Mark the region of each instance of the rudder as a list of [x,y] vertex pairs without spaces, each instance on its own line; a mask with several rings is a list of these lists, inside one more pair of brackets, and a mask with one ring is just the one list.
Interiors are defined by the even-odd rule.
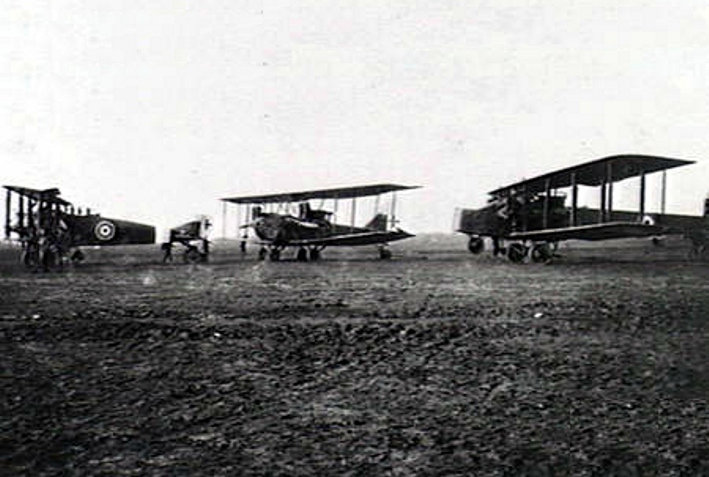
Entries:
[[369,229],[381,231],[386,231],[387,229],[388,218],[386,214],[382,213],[378,213],[364,226]]

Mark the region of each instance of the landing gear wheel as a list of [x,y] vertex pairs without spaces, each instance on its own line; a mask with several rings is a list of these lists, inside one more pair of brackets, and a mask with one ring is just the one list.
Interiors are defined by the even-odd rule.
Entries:
[[321,251],[316,248],[312,248],[309,252],[311,262],[312,261],[316,261],[320,259],[321,257],[320,252]]
[[538,244],[533,246],[531,253],[531,258],[533,262],[538,263],[546,263],[551,260],[552,256],[552,252],[551,248],[548,244],[544,243],[545,244]]
[[70,258],[73,263],[78,263],[82,262],[85,258],[85,257],[84,253],[80,250],[76,250],[71,256]]
[[262,247],[259,251],[258,255],[258,259],[262,261],[265,260],[266,257],[268,253],[267,249],[264,247]]
[[391,250],[385,247],[381,247],[379,250],[379,256],[380,260],[388,260],[392,258],[392,254]]
[[280,260],[280,250],[276,248],[272,248],[270,252],[270,260],[275,262]]
[[481,253],[484,249],[484,241],[482,237],[476,236],[470,236],[468,244],[468,250],[472,253],[476,255]]
[[299,248],[297,252],[296,259],[301,262],[306,262],[308,259],[308,251],[304,248]]
[[199,251],[196,247],[189,247],[184,253],[184,261],[187,263],[196,263],[202,260],[202,257]]
[[520,243],[513,243],[509,245],[507,252],[508,258],[514,263],[522,263],[527,253],[526,247]]

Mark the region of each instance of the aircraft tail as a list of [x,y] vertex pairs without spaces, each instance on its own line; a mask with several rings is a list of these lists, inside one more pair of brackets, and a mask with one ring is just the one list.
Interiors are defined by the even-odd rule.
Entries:
[[386,214],[382,213],[378,213],[364,226],[368,229],[380,231],[386,231],[388,223],[388,218]]

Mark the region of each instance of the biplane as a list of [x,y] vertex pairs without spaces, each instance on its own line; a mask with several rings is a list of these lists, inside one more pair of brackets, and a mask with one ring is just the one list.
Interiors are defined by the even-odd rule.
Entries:
[[[535,262],[546,262],[551,259],[558,242],[572,239],[593,241],[624,238],[657,237],[672,234],[683,234],[693,241],[706,242],[709,235],[708,202],[703,216],[664,214],[666,191],[666,170],[694,163],[693,161],[646,155],[628,154],[607,157],[534,177],[489,192],[488,205],[479,209],[459,209],[455,220],[457,231],[469,235],[468,250],[477,255],[485,249],[485,237],[492,239],[493,255],[506,255],[512,262],[521,263],[528,258]],[[638,210],[633,211],[614,210],[613,203],[614,184],[632,178],[639,178]],[[663,171],[661,213],[648,213],[646,206],[646,175]],[[600,208],[578,207],[579,186],[598,187]],[[705,246],[697,242],[696,246]]]
[[66,256],[76,263],[82,261],[85,257],[79,246],[106,246],[136,244],[151,244],[155,242],[155,228],[148,225],[104,217],[98,214],[93,214],[89,208],[84,212],[60,196],[59,188],[40,190],[15,186],[4,186],[6,190],[5,218],[5,236],[9,241],[15,235],[22,247],[22,259],[25,265],[31,268],[41,267],[47,270],[53,267],[62,265]]
[[[245,233],[242,242],[242,251],[244,251],[249,228],[253,230],[260,243],[259,258],[264,260],[267,256],[274,261],[279,261],[282,251],[288,247],[297,248],[296,257],[297,261],[317,261],[326,247],[378,245],[379,259],[389,259],[392,255],[388,243],[414,236],[400,229],[396,217],[396,192],[419,187],[391,184],[371,185],[238,197],[222,198],[222,202],[246,207],[246,215],[252,222],[241,226]],[[357,199],[364,197],[375,197],[374,217],[365,225],[356,227]],[[348,199],[350,224],[335,223],[339,202]],[[383,194],[391,194],[389,214],[379,211],[380,198]],[[332,210],[323,209],[325,201],[331,201]],[[319,208],[313,208],[310,203],[314,200],[320,200]]]
[[170,229],[169,234],[168,241],[162,244],[162,249],[164,253],[163,262],[172,261],[172,249],[175,243],[184,246],[183,257],[184,262],[188,263],[207,262],[210,252],[208,234],[211,224],[210,220],[205,216],[201,216],[200,218]]

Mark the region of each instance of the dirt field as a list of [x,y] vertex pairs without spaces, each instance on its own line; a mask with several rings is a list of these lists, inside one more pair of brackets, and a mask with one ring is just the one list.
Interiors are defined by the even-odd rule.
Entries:
[[14,250],[0,249],[0,475],[308,476],[319,475],[453,476],[555,475],[692,476],[709,474],[709,263],[684,260],[684,250],[581,248],[553,265],[517,265],[465,253],[465,237],[439,237],[402,243],[391,262],[376,261],[372,252],[327,250],[322,263],[257,262],[253,251],[243,259],[232,245],[217,244],[212,262],[204,265],[161,264],[158,246],[87,251],[87,263],[61,273],[33,274],[20,269]]

